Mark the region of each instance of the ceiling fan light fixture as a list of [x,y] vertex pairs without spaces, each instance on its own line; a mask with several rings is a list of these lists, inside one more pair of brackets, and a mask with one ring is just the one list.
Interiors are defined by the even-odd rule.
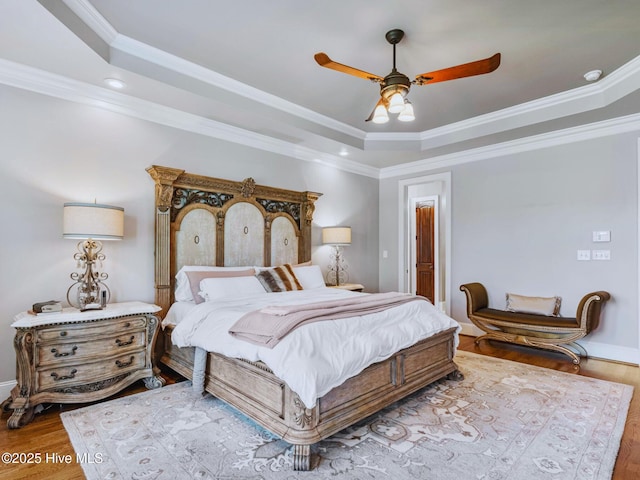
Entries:
[[402,112],[405,107],[405,101],[403,96],[400,92],[396,92],[390,97],[388,111],[390,113],[398,113]]
[[387,110],[383,104],[378,104],[375,109],[373,117],[371,121],[374,123],[379,124],[383,124],[388,122],[389,121],[389,117],[387,113]]
[[412,105],[409,101],[406,101],[406,102],[403,109],[398,116],[398,120],[403,122],[407,122],[414,121],[415,119],[414,113]]
[[415,120],[412,104],[405,99],[412,84],[423,85],[490,73],[499,67],[501,60],[501,54],[497,53],[487,58],[417,75],[414,80],[410,80],[406,75],[398,71],[396,67],[396,46],[404,38],[404,32],[400,29],[392,29],[385,34],[386,41],[393,46],[393,66],[391,72],[383,77],[346,65],[331,60],[327,54],[319,52],[314,55],[314,59],[320,66],[368,80],[380,85],[380,99],[375,108],[365,120],[365,122],[373,121],[373,123],[381,124],[389,121],[389,113],[397,114],[400,121],[406,122]]

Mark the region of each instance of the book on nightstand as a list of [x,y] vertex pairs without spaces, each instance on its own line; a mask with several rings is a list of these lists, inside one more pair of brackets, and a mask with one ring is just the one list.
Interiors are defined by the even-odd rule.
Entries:
[[36,315],[40,314],[57,313],[62,312],[62,304],[58,301],[52,300],[50,301],[34,303],[31,310],[28,312]]

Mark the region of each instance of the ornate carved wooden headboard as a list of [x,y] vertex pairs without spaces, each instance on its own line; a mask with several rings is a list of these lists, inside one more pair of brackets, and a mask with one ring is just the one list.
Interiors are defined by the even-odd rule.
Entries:
[[155,182],[155,302],[163,308],[163,317],[173,301],[174,279],[178,270],[185,265],[252,266],[268,266],[289,263],[301,263],[311,259],[311,228],[315,202],[322,194],[307,191],[301,192],[256,185],[252,177],[239,182],[191,174],[175,168],[153,166],[146,169]]

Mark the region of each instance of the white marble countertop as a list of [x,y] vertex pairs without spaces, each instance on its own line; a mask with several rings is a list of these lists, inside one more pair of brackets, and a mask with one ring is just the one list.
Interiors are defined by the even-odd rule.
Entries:
[[161,310],[159,306],[152,304],[136,301],[115,303],[107,304],[104,309],[92,310],[81,312],[79,309],[71,307],[65,308],[60,312],[39,314],[35,315],[25,311],[20,313],[14,317],[14,321],[11,326],[15,328],[29,328],[37,326],[71,322],[98,320],[102,319],[118,317],[135,314],[140,314],[155,313]]

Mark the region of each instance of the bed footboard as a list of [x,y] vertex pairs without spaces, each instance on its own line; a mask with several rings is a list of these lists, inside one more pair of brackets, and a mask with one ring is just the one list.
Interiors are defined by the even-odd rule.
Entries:
[[[461,378],[453,358],[455,353],[455,329],[449,329],[421,341],[381,362],[372,365],[359,374],[349,379],[318,400],[313,408],[307,408],[296,394],[266,366],[260,362],[251,362],[230,358],[214,353],[208,353],[205,383],[206,391],[230,404],[265,428],[293,445],[294,470],[309,470],[311,466],[311,445],[332,435],[439,379],[448,375]],[[193,349],[181,349],[169,346],[161,357],[162,362],[190,379],[189,359],[193,360]]]

